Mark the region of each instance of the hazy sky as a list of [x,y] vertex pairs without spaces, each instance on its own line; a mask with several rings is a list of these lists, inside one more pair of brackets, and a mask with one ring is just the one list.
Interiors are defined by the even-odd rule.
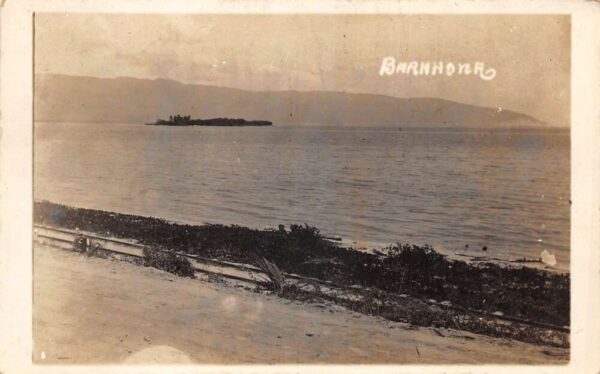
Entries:
[[[400,16],[380,15],[123,15],[39,14],[35,16],[35,72],[106,77],[168,78],[188,83],[198,83],[255,90],[319,90],[373,93],[402,97],[437,97],[470,104],[516,110],[557,126],[569,126],[570,68],[570,20],[569,16],[457,15]],[[496,78],[488,82],[473,75],[433,76],[379,75],[382,58],[392,56],[401,61],[483,62],[497,71]]]

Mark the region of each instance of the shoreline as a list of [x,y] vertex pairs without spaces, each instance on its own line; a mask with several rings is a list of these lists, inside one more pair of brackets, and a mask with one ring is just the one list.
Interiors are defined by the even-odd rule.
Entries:
[[[282,271],[346,285],[350,289],[360,287],[364,301],[360,303],[340,302],[345,306],[362,313],[383,316],[390,320],[406,321],[421,326],[456,326],[459,319],[461,329],[496,336],[503,336],[540,344],[568,346],[568,335],[550,333],[544,329],[532,329],[516,325],[509,328],[488,318],[482,322],[463,313],[449,312],[447,308],[431,307],[426,305],[430,300],[459,309],[481,311],[489,315],[503,315],[550,325],[569,326],[570,276],[529,268],[504,268],[495,264],[483,262],[471,264],[446,258],[427,246],[401,245],[388,247],[388,254],[370,254],[343,247],[338,243],[324,239],[314,227],[293,225],[289,230],[281,226],[276,230],[255,230],[239,226],[207,225],[194,226],[178,224],[155,218],[135,216],[87,209],[72,208],[48,202],[34,202],[34,222],[73,229],[78,229],[118,238],[133,239],[146,246],[252,265],[259,254],[276,264]],[[298,292],[291,297],[309,299],[314,295]],[[411,301],[406,308],[407,296]]]
[[[436,252],[445,257],[452,260],[465,262],[469,264],[490,263],[504,267],[514,268],[518,268],[526,267],[547,272],[570,276],[571,269],[558,266],[550,266],[543,263],[540,258],[522,256],[504,257],[496,254],[488,256],[485,252],[479,251],[472,253],[473,250],[468,251],[456,249],[452,250],[432,247]],[[263,231],[278,230],[277,225],[251,225],[214,221],[195,222],[190,220],[159,217],[132,212],[116,211],[109,211],[87,206],[75,206],[64,203],[57,203],[42,199],[34,200],[34,204],[43,203],[49,203],[54,205],[127,216],[136,216],[148,218],[157,218],[169,224],[184,226],[206,226],[241,227],[253,230]],[[369,254],[376,254],[386,250],[389,246],[394,244],[392,242],[369,240],[362,240],[345,237],[334,231],[320,230],[320,234],[323,238],[341,247]]]

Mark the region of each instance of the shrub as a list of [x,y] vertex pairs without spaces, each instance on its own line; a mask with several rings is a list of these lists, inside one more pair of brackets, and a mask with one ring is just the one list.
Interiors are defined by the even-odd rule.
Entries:
[[93,239],[87,237],[83,235],[77,235],[73,242],[73,250],[80,253],[85,254],[88,256],[98,256],[101,252],[105,255],[101,257],[106,257],[102,247],[98,242]]
[[279,296],[281,296],[284,288],[285,282],[285,278],[283,274],[279,268],[273,263],[267,260],[263,257],[256,259],[256,263],[261,270],[267,275],[273,287],[273,291]]
[[189,260],[185,257],[179,256],[174,253],[170,252],[159,251],[146,247],[143,250],[143,260],[144,266],[149,266],[181,276],[194,278],[194,269]]
[[87,242],[87,238],[82,235],[78,235],[74,238],[73,243],[73,250],[77,252],[83,253],[86,252],[87,246],[88,246]]

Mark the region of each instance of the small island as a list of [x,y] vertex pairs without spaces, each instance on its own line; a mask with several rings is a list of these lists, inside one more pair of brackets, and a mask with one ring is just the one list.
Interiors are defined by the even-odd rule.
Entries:
[[150,123],[146,123],[146,125],[167,126],[220,126],[224,127],[243,126],[272,126],[272,122],[261,120],[247,120],[239,118],[231,119],[233,118],[194,119],[189,116],[174,115],[176,116],[170,116],[168,120],[158,119],[157,121]]

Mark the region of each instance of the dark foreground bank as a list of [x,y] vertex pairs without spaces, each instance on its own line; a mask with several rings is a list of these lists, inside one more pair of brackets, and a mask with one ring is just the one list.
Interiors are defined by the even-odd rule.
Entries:
[[[238,226],[208,225],[196,226],[172,223],[162,219],[75,208],[46,202],[35,202],[34,207],[34,222],[73,229],[79,229],[115,237],[136,239],[150,247],[172,250],[243,263],[255,263],[257,258],[264,258],[277,265],[282,271],[331,281],[348,286],[357,285],[368,288],[378,301],[389,295],[409,295],[411,301],[397,303],[387,308],[379,303],[355,305],[348,301],[349,307],[366,313],[381,315],[388,319],[407,320],[423,325],[437,325],[452,327],[458,323],[459,327],[490,335],[509,336],[520,340],[536,342],[541,341],[527,336],[531,331],[525,329],[523,333],[508,333],[481,325],[463,326],[452,313],[424,313],[417,303],[432,299],[460,308],[510,316],[532,321],[559,326],[569,326],[570,283],[569,274],[558,274],[530,268],[509,268],[490,263],[469,264],[448,259],[427,246],[401,244],[391,245],[385,253],[371,254],[343,247],[324,238],[315,227],[293,225],[288,229],[282,226],[275,230],[257,230]],[[564,336],[556,341],[557,345],[569,344]],[[397,318],[398,313],[411,314],[410,318]],[[402,311],[409,304],[414,304],[414,308]]]

